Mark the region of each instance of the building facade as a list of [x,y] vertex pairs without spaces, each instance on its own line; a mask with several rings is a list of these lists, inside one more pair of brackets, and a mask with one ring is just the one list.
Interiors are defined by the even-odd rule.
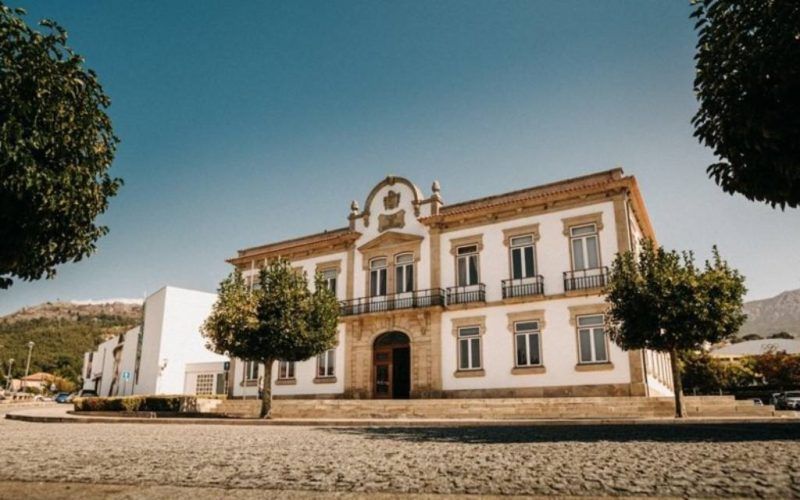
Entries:
[[[609,266],[618,252],[635,249],[642,238],[655,236],[635,178],[617,169],[461,203],[445,204],[439,183],[434,182],[429,197],[406,178],[389,176],[373,188],[362,207],[352,202],[346,227],[286,241],[241,250],[229,262],[239,268],[250,285],[257,286],[258,269],[271,258],[283,257],[309,276],[320,272],[342,302],[337,348],[314,359],[296,363],[275,363],[272,376],[274,397],[331,398],[530,397],[581,396],[664,396],[672,393],[668,356],[651,352],[624,351],[610,341],[603,327],[605,305],[603,293]],[[233,360],[230,390],[233,396],[256,396],[263,366]]]
[[205,348],[205,342],[200,333],[200,327],[209,314],[216,299],[216,294],[167,286],[145,298],[143,309],[143,321],[141,325],[101,343],[95,351],[85,353],[83,371],[83,389],[94,390],[101,396],[198,393],[205,394],[227,393],[227,385],[223,368],[228,359]]

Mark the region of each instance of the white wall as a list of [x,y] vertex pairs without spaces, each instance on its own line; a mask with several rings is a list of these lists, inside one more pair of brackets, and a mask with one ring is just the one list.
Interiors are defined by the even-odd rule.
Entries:
[[173,287],[166,287],[163,319],[160,338],[160,351],[157,357],[159,363],[164,367],[157,378],[155,394],[181,394],[184,388],[185,370],[187,363],[220,362],[227,360],[225,356],[214,353],[205,348],[205,341],[200,332],[200,327],[210,313],[216,298],[214,294]]
[[510,278],[509,257],[509,249],[503,243],[504,237],[503,230],[538,223],[540,239],[536,244],[536,252],[537,274],[543,275],[545,295],[564,293],[563,272],[571,270],[569,238],[563,234],[563,218],[601,212],[603,229],[599,230],[601,266],[610,266],[617,251],[616,230],[613,207],[613,203],[609,201],[588,206],[543,214],[449,232],[442,234],[440,251],[442,287],[447,288],[456,284],[454,257],[451,253],[451,240],[483,233],[483,249],[479,255],[480,281],[486,285],[486,300],[490,302],[502,299],[501,280]]
[[[197,376],[203,374],[209,374],[213,375],[213,389],[216,390],[217,379],[218,375],[225,373],[223,360],[215,362],[187,363],[185,366],[185,374],[183,394],[197,394]],[[225,393],[228,388],[224,388]]]
[[[317,365],[315,356],[308,360],[295,363],[295,375],[296,385],[279,385],[275,383],[278,377],[278,362],[274,363],[271,377],[273,396],[329,394],[340,394],[344,392],[345,350],[345,326],[340,323],[335,358],[335,383],[315,383]],[[234,397],[258,397],[258,386],[242,386],[244,365],[244,361],[238,360],[234,364],[233,377]],[[263,376],[266,367],[259,365],[259,377]]]
[[[575,368],[578,361],[577,335],[575,326],[570,324],[569,306],[599,304],[604,301],[601,297],[559,299],[522,304],[443,313],[442,340],[442,378],[444,390],[538,387],[551,386],[611,384],[625,384],[630,382],[628,354],[609,341],[609,358],[615,369],[606,371],[578,372]],[[514,366],[514,335],[509,331],[507,314],[533,310],[544,310],[544,327],[541,333],[541,358],[546,371],[542,374],[512,375],[511,371]],[[486,376],[458,378],[453,375],[457,368],[457,340],[452,333],[452,319],[477,316],[485,316],[486,332],[482,339],[483,366]]]
[[157,381],[160,370],[161,338],[163,327],[167,286],[145,298],[144,306],[144,332],[138,378],[135,381],[135,394],[157,394]]

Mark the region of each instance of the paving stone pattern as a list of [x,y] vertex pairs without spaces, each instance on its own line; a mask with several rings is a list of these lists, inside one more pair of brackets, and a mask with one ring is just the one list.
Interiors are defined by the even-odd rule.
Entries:
[[559,426],[466,428],[322,428],[275,426],[238,426],[139,424],[43,424],[1,420],[0,425],[0,480],[92,482],[114,484],[152,484],[281,490],[554,495],[644,495],[710,497],[724,496],[788,498],[800,496],[800,424],[732,424]]

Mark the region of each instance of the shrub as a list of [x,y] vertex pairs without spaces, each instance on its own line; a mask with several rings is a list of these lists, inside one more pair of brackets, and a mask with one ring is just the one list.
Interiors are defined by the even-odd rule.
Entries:
[[130,412],[135,411],[170,412],[191,412],[196,411],[197,396],[173,395],[165,396],[141,396],[76,398],[74,402],[76,411]]

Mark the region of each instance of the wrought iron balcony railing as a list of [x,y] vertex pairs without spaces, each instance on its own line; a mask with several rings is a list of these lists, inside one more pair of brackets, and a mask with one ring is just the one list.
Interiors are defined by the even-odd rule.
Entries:
[[607,286],[608,276],[608,267],[603,267],[571,271],[564,272],[564,287],[565,291],[570,291],[600,288]]
[[341,306],[341,314],[345,316],[389,311],[401,309],[421,308],[435,306],[441,306],[445,305],[445,294],[443,289],[430,289],[382,296],[368,297],[363,297],[339,302]]
[[478,284],[472,285],[448,287],[447,290],[447,304],[455,304],[475,302],[485,302],[485,286],[482,282]]
[[543,295],[544,293],[543,277],[540,274],[532,277],[513,279],[508,279],[502,280],[502,295],[503,299],[525,296]]

